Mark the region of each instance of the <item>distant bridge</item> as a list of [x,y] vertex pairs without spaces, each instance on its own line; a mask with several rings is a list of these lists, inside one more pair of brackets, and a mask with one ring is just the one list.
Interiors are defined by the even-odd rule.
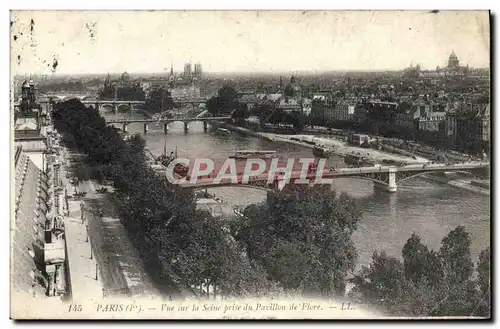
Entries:
[[128,105],[129,109],[133,112],[135,110],[134,105],[145,104],[145,101],[131,101],[109,100],[91,100],[87,101],[83,100],[82,103],[88,105],[94,105],[97,110],[102,105],[110,105],[114,108],[114,112],[118,112],[118,108],[122,105]]
[[60,101],[62,101],[75,98],[80,100],[81,101],[82,101],[88,98],[92,97],[92,95],[88,95],[68,94],[41,94],[41,93],[36,97],[39,98],[46,98],[46,100],[39,100],[36,102],[41,103],[50,103],[50,99],[55,102]]
[[[41,104],[48,104],[52,101],[53,102],[59,102],[75,98],[80,100],[83,104],[90,105],[94,105],[98,110],[101,105],[111,105],[114,109],[116,113],[121,105],[127,105],[131,111],[136,110],[133,105],[140,105],[145,104],[145,101],[129,101],[112,99],[110,100],[86,100],[94,96],[89,95],[67,95],[45,94],[40,94],[39,96],[48,99],[36,101]],[[193,99],[184,99],[174,100],[175,107],[181,107],[185,105],[191,105],[194,109],[195,105],[206,104],[208,100],[207,98],[197,98]],[[17,102],[15,102],[13,107],[18,107],[21,105]]]
[[[490,162],[472,162],[468,163],[446,165],[448,164],[407,165],[402,167],[387,166],[352,168],[341,168],[334,170],[325,169],[322,174],[316,172],[308,173],[305,178],[310,180],[310,184],[320,185],[325,183],[317,180],[318,178],[323,179],[335,179],[348,177],[373,181],[376,186],[381,188],[389,192],[396,192],[398,184],[412,178],[420,176],[424,174],[454,172],[464,172],[470,174],[476,172],[484,173],[490,166]],[[295,185],[298,179],[303,179],[300,171],[295,171],[290,174],[288,182],[283,181],[284,178],[276,175],[274,182],[268,183],[269,173],[262,174],[255,176],[251,176],[247,182],[243,182],[243,175],[238,175],[237,182],[232,182],[228,179],[224,179],[219,182],[213,177],[198,177],[197,182],[186,180],[178,185],[183,188],[202,189],[225,186],[233,186],[250,187],[272,191],[277,188],[281,190],[284,186],[290,184]]]
[[179,118],[172,118],[150,119],[122,119],[106,120],[107,124],[122,124],[122,129],[125,133],[127,130],[127,126],[132,123],[144,123],[144,133],[147,133],[149,124],[155,123],[156,124],[164,124],[164,132],[167,133],[169,123],[176,122],[184,122],[184,130],[188,132],[189,128],[188,123],[198,121],[203,122],[204,128],[206,131],[208,128],[208,122],[213,121],[226,121],[232,118],[229,116],[224,116],[222,117],[209,117]]
[[[82,104],[89,105],[94,105],[98,109],[102,105],[110,105],[114,107],[116,112],[120,105],[128,105],[131,110],[134,110],[134,105],[145,104],[145,101],[133,101],[111,100],[85,100],[86,98],[93,97],[88,95],[44,95],[43,97],[49,99],[37,100],[37,103],[42,104],[49,104],[52,102],[60,102],[71,99],[79,99]],[[19,107],[21,103],[15,102],[13,107]]]

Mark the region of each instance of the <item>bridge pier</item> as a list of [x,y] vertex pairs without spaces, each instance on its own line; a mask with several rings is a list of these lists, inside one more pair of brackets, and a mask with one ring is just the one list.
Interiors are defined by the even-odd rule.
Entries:
[[189,126],[188,127],[188,122],[184,122],[184,131],[187,132],[188,132]]
[[96,102],[95,105],[95,109],[99,111],[99,103]]
[[118,112],[118,104],[114,103],[112,104],[114,109],[114,113],[117,114]]
[[122,130],[123,132],[127,132],[127,128],[128,124],[122,124]]
[[203,121],[203,126],[204,132],[207,132],[208,128],[208,122],[207,121]]
[[164,125],[164,134],[167,134],[168,132],[168,124],[166,123],[162,124]]
[[379,188],[387,192],[392,193],[397,192],[396,173],[397,170],[394,168],[390,168],[388,174],[388,184],[385,184],[374,182],[374,188]]
[[144,133],[145,135],[148,131],[148,124],[145,123],[144,126]]
[[132,103],[127,104],[129,105],[129,109],[131,112],[134,111],[134,108]]

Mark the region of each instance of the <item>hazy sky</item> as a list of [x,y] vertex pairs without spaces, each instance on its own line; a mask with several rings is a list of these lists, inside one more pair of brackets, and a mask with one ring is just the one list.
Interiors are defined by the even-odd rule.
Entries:
[[58,62],[56,73],[82,73],[161,72],[169,69],[172,60],[176,71],[181,71],[185,61],[200,62],[204,71],[218,72],[257,71],[263,72],[270,71],[287,72],[296,71],[361,70],[401,69],[413,63],[428,69],[444,66],[453,49],[462,63],[475,67],[489,67],[490,26],[488,12],[441,12],[437,14],[418,11],[397,12],[321,11],[142,11],[20,11],[11,13],[11,64],[13,73],[51,73],[54,59]]

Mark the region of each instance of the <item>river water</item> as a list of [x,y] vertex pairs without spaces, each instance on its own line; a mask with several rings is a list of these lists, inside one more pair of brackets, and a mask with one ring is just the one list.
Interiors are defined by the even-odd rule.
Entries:
[[[459,225],[464,225],[469,233],[472,241],[471,250],[473,261],[477,263],[479,252],[490,245],[490,204],[488,196],[464,190],[445,184],[437,183],[419,177],[405,181],[399,186],[397,193],[388,193],[374,188],[373,182],[349,178],[336,179],[331,187],[338,191],[344,191],[360,200],[363,211],[363,216],[353,237],[359,254],[358,265],[366,265],[370,262],[373,252],[385,250],[390,256],[401,257],[401,249],[412,233],[416,233],[429,248],[438,249],[442,240],[447,233]],[[310,149],[292,144],[271,142],[233,132],[231,136],[222,136],[215,134],[212,128],[205,134],[202,122],[193,122],[189,124],[189,131],[185,134],[183,122],[175,122],[170,125],[168,135],[163,134],[163,125],[150,124],[148,133],[143,135],[143,124],[133,123],[128,126],[128,133],[141,133],[147,141],[146,147],[155,155],[161,155],[166,141],[168,153],[177,147],[179,156],[191,157],[196,156],[211,158],[224,158],[238,150],[245,149],[276,150],[280,156],[291,157],[313,157]],[[241,187],[222,187],[209,190],[225,201],[228,206],[238,205],[242,206],[263,201],[266,197],[266,191]],[[341,157],[332,157],[327,161],[338,167],[345,166]],[[131,114],[104,114],[108,118],[125,118]]]

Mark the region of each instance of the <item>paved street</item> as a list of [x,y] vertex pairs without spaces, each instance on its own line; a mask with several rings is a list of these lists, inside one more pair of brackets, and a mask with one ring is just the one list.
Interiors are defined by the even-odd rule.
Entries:
[[[123,226],[118,219],[114,208],[107,195],[97,193],[94,185],[90,182],[82,182],[76,189],[86,192],[85,197],[73,199],[69,202],[74,226],[77,222],[83,232],[85,225],[81,225],[80,214],[80,201],[85,204],[84,218],[88,229],[93,251],[93,262],[97,261],[99,269],[99,278],[102,282],[104,291],[100,291],[99,296],[103,294],[107,296],[126,295],[130,296],[158,298],[161,294],[154,286],[144,269],[143,263],[131,242]],[[62,169],[61,176],[68,191],[68,195],[73,195],[74,189],[66,176],[66,170]],[[68,246],[76,243],[68,236]],[[103,218],[97,215],[100,208],[103,212]],[[81,239],[85,240],[85,236],[81,234]]]
[[65,229],[67,245],[67,254],[70,274],[72,297],[73,302],[84,301],[100,299],[103,292],[101,278],[98,273],[96,278],[96,259],[90,256],[91,250],[91,246],[87,239],[85,225],[81,223],[79,216],[79,208],[76,202],[69,202],[70,216],[65,218]]

